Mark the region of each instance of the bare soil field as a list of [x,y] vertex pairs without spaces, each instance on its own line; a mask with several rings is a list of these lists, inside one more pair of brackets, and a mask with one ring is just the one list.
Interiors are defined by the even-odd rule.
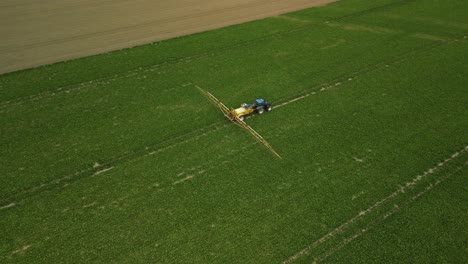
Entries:
[[2,0],[0,6],[0,73],[4,73],[105,52],[121,49],[226,26],[263,18],[315,6],[326,4],[337,0],[290,0],[286,1],[272,0],[239,0],[235,1],[223,0],[161,0],[157,1],[143,0],[136,1],[122,0],[105,0],[101,1],[81,0],[46,0],[42,1],[20,0]]

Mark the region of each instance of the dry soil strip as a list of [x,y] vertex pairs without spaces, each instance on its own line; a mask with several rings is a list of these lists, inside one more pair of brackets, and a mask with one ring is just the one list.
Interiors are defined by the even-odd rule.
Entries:
[[168,0],[131,2],[126,0],[104,1],[88,1],[84,0],[76,1],[72,4],[53,0],[31,2],[27,5],[7,5],[0,9],[0,33],[6,41],[0,44],[0,73],[4,73],[52,63],[111,51],[135,46],[162,40],[246,22],[312,7],[327,4],[337,0],[291,0],[287,1],[247,0],[230,1],[226,0],[182,0],[176,1]]
[[444,160],[438,163],[432,167],[428,169],[421,174],[416,176],[409,181],[403,183],[400,188],[389,195],[376,202],[375,204],[364,210],[359,212],[357,215],[342,224],[323,236],[312,243],[308,246],[303,249],[283,262],[284,264],[291,263],[300,258],[306,255],[309,255],[311,250],[335,236],[351,226],[356,222],[368,214],[374,211],[395,198],[404,193],[410,188],[412,188],[424,179],[429,175],[433,174],[440,169],[458,157],[464,152],[468,151],[468,146],[465,146],[464,148],[454,153],[448,157]]

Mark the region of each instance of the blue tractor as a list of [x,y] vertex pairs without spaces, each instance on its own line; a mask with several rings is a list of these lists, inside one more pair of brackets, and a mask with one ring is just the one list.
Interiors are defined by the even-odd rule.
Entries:
[[240,107],[241,108],[234,109],[230,111],[230,118],[237,117],[241,120],[244,120],[245,117],[253,113],[253,112],[257,112],[258,114],[262,114],[266,111],[270,111],[273,109],[272,108],[271,104],[263,99],[256,99],[254,103],[252,104],[243,103]]

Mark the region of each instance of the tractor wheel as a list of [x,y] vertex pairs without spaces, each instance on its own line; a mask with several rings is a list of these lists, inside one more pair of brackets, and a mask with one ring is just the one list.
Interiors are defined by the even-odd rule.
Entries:
[[260,115],[264,113],[264,108],[260,108],[258,109],[257,110],[258,114],[260,114]]
[[272,106],[269,104],[266,106],[265,107],[266,111],[271,111],[272,110]]

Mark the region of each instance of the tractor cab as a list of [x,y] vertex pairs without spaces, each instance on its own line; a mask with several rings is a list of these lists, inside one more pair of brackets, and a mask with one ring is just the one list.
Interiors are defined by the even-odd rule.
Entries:
[[254,108],[261,106],[264,106],[265,103],[264,99],[256,99],[254,105],[253,103]]
[[261,114],[265,111],[271,111],[272,109],[271,104],[267,102],[263,99],[256,99],[254,105],[253,103],[253,108],[260,114]]

